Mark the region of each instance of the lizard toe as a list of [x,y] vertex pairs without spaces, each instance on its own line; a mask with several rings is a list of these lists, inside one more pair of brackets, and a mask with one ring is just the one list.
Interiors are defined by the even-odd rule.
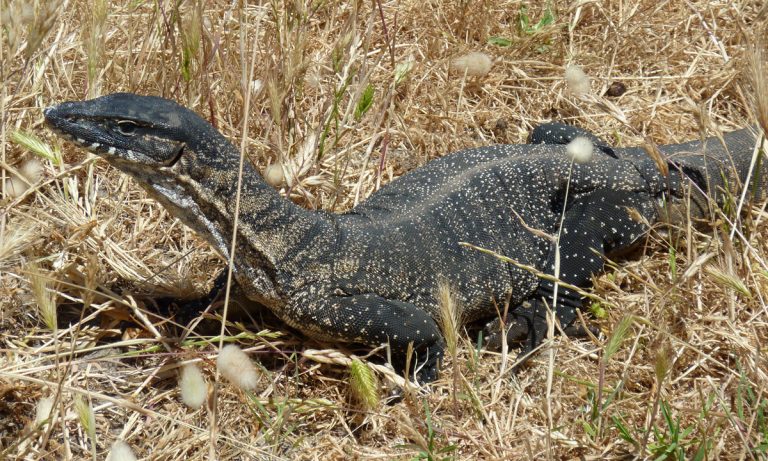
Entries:
[[595,336],[599,336],[601,332],[599,328],[593,325],[582,325],[579,321],[564,328],[563,331],[567,336],[577,338],[589,338],[590,335]]

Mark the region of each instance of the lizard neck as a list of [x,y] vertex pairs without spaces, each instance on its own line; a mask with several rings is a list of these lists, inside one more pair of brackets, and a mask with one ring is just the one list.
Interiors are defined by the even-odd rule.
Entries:
[[[280,303],[286,284],[290,284],[298,268],[293,262],[297,254],[326,253],[328,245],[334,241],[334,226],[330,216],[305,209],[284,198],[264,181],[246,158],[243,168],[235,259],[236,276],[248,296],[269,305]],[[146,190],[186,224],[202,236],[229,261],[235,218],[240,152],[212,127],[186,145],[182,156],[175,165],[166,168],[162,180],[155,181],[139,180]]]

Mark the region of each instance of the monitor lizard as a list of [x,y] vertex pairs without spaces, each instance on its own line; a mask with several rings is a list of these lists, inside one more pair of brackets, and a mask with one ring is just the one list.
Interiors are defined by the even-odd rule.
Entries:
[[[445,342],[439,326],[438,285],[447,282],[463,307],[463,322],[497,319],[501,302],[509,301],[508,333],[491,331],[492,341],[523,340],[522,357],[538,346],[547,332],[547,307],[552,302],[555,286],[528,270],[459,244],[465,242],[497,252],[545,273],[553,274],[557,248],[547,236],[557,234],[561,222],[559,281],[578,287],[589,287],[592,276],[603,268],[604,256],[635,245],[662,216],[663,203],[682,202],[690,188],[690,213],[703,216],[710,206],[745,184],[757,139],[754,129],[744,129],[716,138],[658,147],[670,168],[668,177],[661,174],[656,163],[640,148],[611,148],[586,131],[551,123],[534,130],[531,143],[472,148],[444,156],[391,182],[345,213],[305,210],[271,188],[252,165],[245,162],[234,266],[234,277],[245,296],[266,306],[289,325],[320,340],[390,346],[394,365],[402,371],[409,343],[413,343],[418,380],[431,381],[437,377]],[[44,110],[48,126],[134,178],[155,199],[206,240],[228,261],[231,246],[240,151],[209,123],[185,107],[165,98],[118,93],[84,101],[65,102]],[[573,324],[582,301],[577,291],[559,286],[554,312],[563,329]],[[566,144],[576,136],[592,137],[595,147],[591,162],[574,165],[566,154]],[[759,167],[758,190],[764,193],[766,168]]]

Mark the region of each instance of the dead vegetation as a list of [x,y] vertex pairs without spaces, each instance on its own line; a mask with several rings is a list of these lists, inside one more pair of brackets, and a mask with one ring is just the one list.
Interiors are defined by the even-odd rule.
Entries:
[[[334,459],[623,459],[634,456],[665,459],[765,459],[768,454],[768,407],[765,344],[768,339],[766,216],[763,202],[748,205],[734,227],[719,213],[704,230],[689,225],[651,234],[645,251],[597,276],[594,292],[606,302],[590,306],[605,336],[592,343],[560,337],[527,368],[515,377],[508,374],[510,357],[474,349],[475,339],[461,333],[441,376],[426,395],[407,389],[403,403],[382,407],[367,389],[350,392],[350,368],[357,384],[378,382],[357,360],[291,333],[272,320],[227,324],[225,342],[238,343],[262,368],[255,391],[242,391],[223,380],[198,411],[183,405],[176,380],[181,366],[195,362],[213,382],[218,338],[202,329],[184,333],[145,305],[147,297],[201,293],[222,264],[209,248],[122,175],[52,136],[42,126],[42,108],[57,102],[123,90],[171,97],[193,108],[248,151],[249,157],[289,197],[307,207],[337,211],[347,209],[393,178],[447,152],[478,145],[523,142],[530,127],[553,118],[577,124],[618,145],[677,142],[768,120],[764,51],[760,48],[768,12],[762,1],[551,1],[549,7],[515,0],[325,2],[277,1],[256,5],[222,2],[2,1],[0,139],[2,199],[0,211],[0,459],[103,459],[115,441],[123,440],[143,459]],[[587,95],[568,91],[563,73],[576,64],[591,78]],[[27,177],[25,163],[35,157],[44,165],[41,177]]]

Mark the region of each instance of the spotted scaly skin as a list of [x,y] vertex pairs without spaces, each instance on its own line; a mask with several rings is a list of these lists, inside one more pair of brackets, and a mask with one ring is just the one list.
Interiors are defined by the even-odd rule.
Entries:
[[[510,257],[518,262],[552,274],[555,259],[554,244],[542,233],[555,235],[565,206],[561,246],[560,280],[584,288],[603,265],[603,255],[633,246],[659,217],[660,203],[680,198],[691,183],[706,194],[693,200],[702,214],[707,208],[707,196],[718,199],[719,190],[743,185],[756,138],[748,129],[725,135],[727,150],[716,140],[659,147],[672,165],[670,178],[661,177],[655,164],[639,149],[612,149],[593,137],[596,147],[592,161],[584,165],[571,164],[563,145],[576,136],[592,136],[585,131],[550,123],[535,131],[532,142],[544,144],[502,145],[470,149],[445,156],[390,183],[345,214],[308,211],[283,198],[246,162],[245,166],[234,267],[236,281],[247,297],[267,306],[286,323],[313,337],[332,341],[390,345],[395,366],[402,370],[409,342],[413,342],[419,380],[435,379],[445,343],[439,327],[438,285],[447,281],[463,307],[464,322],[496,318],[506,299],[510,302],[509,332],[490,330],[493,342],[524,339],[522,355],[537,347],[546,331],[546,306],[552,303],[554,287],[526,270],[458,244],[464,241]],[[239,153],[216,129],[191,111],[167,99],[118,93],[87,101],[63,103],[45,110],[46,121],[52,129],[100,156],[135,179],[151,195],[228,259],[233,227]],[[555,314],[564,328],[572,324],[581,301],[576,292],[559,287]]]

